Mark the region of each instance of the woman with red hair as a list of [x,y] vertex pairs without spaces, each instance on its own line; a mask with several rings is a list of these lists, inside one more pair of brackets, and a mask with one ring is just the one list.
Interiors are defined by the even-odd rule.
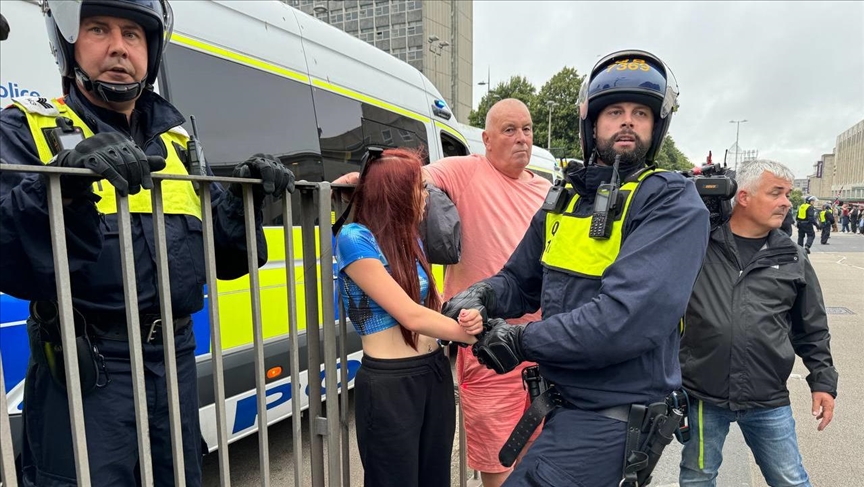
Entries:
[[482,331],[482,319],[476,310],[462,310],[459,323],[440,314],[441,301],[419,238],[418,225],[424,215],[426,196],[421,174],[421,159],[417,153],[403,149],[389,149],[382,152],[370,152],[353,195],[354,222],[341,229],[335,241],[341,295],[347,314],[361,338],[364,356],[355,380],[357,437],[366,486],[450,486],[451,454],[455,429],[455,402],[450,364],[436,338],[471,344],[476,341],[473,335]]

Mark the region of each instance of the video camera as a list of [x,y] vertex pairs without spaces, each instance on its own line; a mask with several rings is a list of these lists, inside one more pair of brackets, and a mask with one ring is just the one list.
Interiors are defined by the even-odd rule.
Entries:
[[734,172],[719,163],[715,163],[693,168],[689,171],[682,171],[681,174],[694,181],[699,194],[710,214],[710,220],[712,229],[726,222],[731,214],[731,200],[737,192],[737,184],[734,179]]

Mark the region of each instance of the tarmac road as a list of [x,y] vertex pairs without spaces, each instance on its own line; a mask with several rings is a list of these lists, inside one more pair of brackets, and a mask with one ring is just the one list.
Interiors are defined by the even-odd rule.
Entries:
[[[829,245],[814,243],[810,259],[817,272],[829,313],[834,361],[841,377],[834,420],[824,432],[816,432],[817,421],[810,414],[810,393],[805,380],[808,372],[799,359],[788,382],[802,456],[814,487],[851,487],[864,486],[864,423],[860,412],[864,411],[864,365],[861,358],[864,341],[864,235],[832,234]],[[733,426],[724,448],[724,461],[717,484],[721,487],[767,487],[737,427]],[[270,427],[271,485],[278,486],[294,485],[290,420]],[[256,435],[232,444],[230,458],[232,486],[260,486]],[[651,485],[657,487],[677,487],[677,464],[680,458],[680,445],[674,442],[667,449],[656,470]],[[357,453],[352,420],[351,467],[351,486],[362,486],[362,470]],[[218,461],[215,454],[205,457],[204,486],[218,486]],[[453,485],[458,486],[458,438],[454,442]],[[304,454],[306,476],[303,485],[312,485],[308,473],[308,440]],[[304,422],[304,438],[308,438],[308,429]],[[479,482],[469,480],[468,486],[477,486]],[[353,396],[350,415],[353,419]]]

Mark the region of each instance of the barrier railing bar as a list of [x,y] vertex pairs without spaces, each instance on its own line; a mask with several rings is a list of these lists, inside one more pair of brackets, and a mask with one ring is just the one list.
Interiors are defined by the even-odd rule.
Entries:
[[166,374],[168,407],[175,486],[180,487],[185,487],[185,468],[182,437],[182,419],[180,414],[174,328],[170,281],[163,200],[163,194],[161,180],[154,180],[154,187],[151,193],[154,221],[154,237],[156,248],[157,276],[162,324],[161,330]]
[[[339,330],[339,350],[340,370],[339,375],[341,387],[340,402],[340,412],[342,467],[342,486],[350,486],[351,477],[350,472],[350,421],[349,414],[350,406],[349,401],[347,349],[347,322],[346,311],[341,296],[341,290],[337,287],[335,298],[338,302],[339,318],[338,322]],[[335,187],[334,196],[331,200],[337,215],[341,215],[344,210],[341,195],[343,191],[340,185],[331,185],[331,189]],[[338,271],[334,271],[333,280],[335,286]]]
[[225,401],[224,371],[221,338],[221,328],[219,312],[217,278],[211,193],[209,184],[201,183],[199,195],[202,209],[202,224],[204,249],[205,269],[208,297],[208,308],[210,323],[211,357],[213,376],[215,413],[217,426],[217,440],[219,465],[220,487],[230,487],[230,474],[226,408]]
[[80,378],[79,372],[69,270],[64,215],[59,176],[49,176],[47,189],[48,211],[54,263],[57,296],[66,379],[66,384],[76,476],[80,485],[90,485],[90,475]]
[[[101,175],[88,169],[70,168],[46,165],[40,166],[0,163],[0,171],[33,173],[67,175],[73,175],[101,177]],[[209,176],[170,174],[161,174],[155,173],[150,175],[154,181],[158,180],[193,181],[210,183],[214,182],[225,183],[252,184],[260,184],[264,181],[254,178],[241,178],[230,176]],[[295,184],[296,188],[315,188],[317,183],[311,183],[303,181]]]
[[142,344],[136,279],[134,249],[132,240],[130,207],[128,198],[117,193],[116,198],[123,285],[125,302],[127,329],[132,376],[132,385],[138,447],[139,464],[142,486],[152,486],[154,482],[150,447],[149,426]]
[[285,251],[286,285],[288,308],[289,334],[289,363],[292,399],[292,433],[294,465],[294,487],[302,487],[302,469],[303,465],[302,438],[302,422],[301,401],[299,349],[299,326],[297,318],[296,273],[294,261],[293,212],[291,197],[287,192],[283,197],[283,204],[282,208]]
[[243,189],[244,217],[246,240],[248,270],[252,317],[255,371],[258,430],[259,462],[261,473],[261,486],[269,487],[270,483],[268,423],[266,396],[266,383],[262,319],[260,293],[260,284],[258,264],[257,241],[253,195],[253,186],[244,183]]
[[6,487],[17,487],[17,482],[15,464],[8,411],[8,407],[5,390],[5,384],[2,365],[2,356],[0,356],[0,483]]
[[300,188],[302,241],[306,319],[307,347],[308,411],[310,438],[310,463],[312,487],[324,487],[324,479],[323,442],[318,430],[321,413],[321,382],[318,378],[321,362],[318,303],[315,225],[316,213],[312,210],[314,206],[314,186]]
[[[337,368],[337,343],[333,296],[334,297],[332,232],[329,223],[331,219],[331,207],[330,203],[331,193],[329,182],[320,182],[318,191],[320,263],[321,302],[324,343],[325,386],[327,393],[326,409],[327,425],[327,440],[329,485],[334,486],[341,485],[341,460],[339,398]],[[343,362],[342,367],[348,367]]]

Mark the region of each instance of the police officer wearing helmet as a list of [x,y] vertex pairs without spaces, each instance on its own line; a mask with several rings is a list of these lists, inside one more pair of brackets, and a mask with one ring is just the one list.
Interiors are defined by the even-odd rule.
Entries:
[[808,254],[815,238],[814,226],[819,229],[821,226],[817,219],[817,211],[815,206],[817,201],[815,196],[810,195],[805,198],[805,202],[798,208],[796,216],[796,222],[798,229],[798,245],[804,248]]
[[[173,23],[168,0],[113,0],[45,1],[43,5],[51,46],[63,79],[64,97],[53,100],[20,97],[0,113],[0,150],[6,163],[35,166],[50,164],[66,168],[88,168],[105,179],[63,175],[60,179],[77,339],[91,486],[135,485],[140,482],[131,372],[115,194],[129,196],[144,369],[152,466],[156,485],[174,485],[163,344],[173,338],[176,357],[186,486],[201,485],[201,455],[206,452],[200,435],[194,337],[190,315],[203,307],[204,268],[201,202],[192,182],[166,179],[162,184],[174,337],[162,335],[151,198],[152,172],[186,175],[188,134],[180,126],[186,121],[176,108],[152,91]],[[24,391],[22,467],[23,486],[58,486],[77,485],[65,386],[60,339],[45,180],[37,174],[3,171],[0,182],[0,291],[31,302],[28,323],[31,353]],[[242,187],[233,183],[227,191],[214,182],[211,186],[217,277],[230,280],[248,273],[243,212]],[[267,193],[279,197],[294,187],[294,175],[272,156],[256,155],[236,167],[233,174],[265,180],[253,190],[257,216],[258,259],[265,264],[267,256],[260,207]]]
[[825,203],[822,209],[819,213],[819,224],[822,230],[821,234],[820,243],[823,245],[828,245],[828,243],[833,225],[836,225],[836,220],[832,210],[832,205],[829,203]]
[[[657,170],[653,164],[677,106],[678,89],[671,72],[661,60],[647,52],[631,50],[606,55],[591,71],[580,94],[581,142],[588,165],[566,171],[567,186],[558,199],[552,192],[509,261],[497,275],[476,284],[448,301],[446,310],[485,305],[490,317],[489,329],[472,349],[481,362],[499,373],[505,373],[523,361],[538,362],[540,375],[555,386],[532,404],[546,419],[543,431],[504,485],[541,485],[643,486],[658,454],[649,457],[639,446],[648,437],[649,421],[672,421],[671,411],[661,402],[682,384],[678,359],[680,323],[705,252],[709,231],[708,213],[691,181],[676,173]],[[523,326],[509,326],[501,319],[518,316],[542,308],[542,320]],[[518,453],[520,441],[514,441],[510,452],[502,449],[501,460]],[[599,215],[604,211],[608,227]],[[520,440],[517,432],[510,438]]]

